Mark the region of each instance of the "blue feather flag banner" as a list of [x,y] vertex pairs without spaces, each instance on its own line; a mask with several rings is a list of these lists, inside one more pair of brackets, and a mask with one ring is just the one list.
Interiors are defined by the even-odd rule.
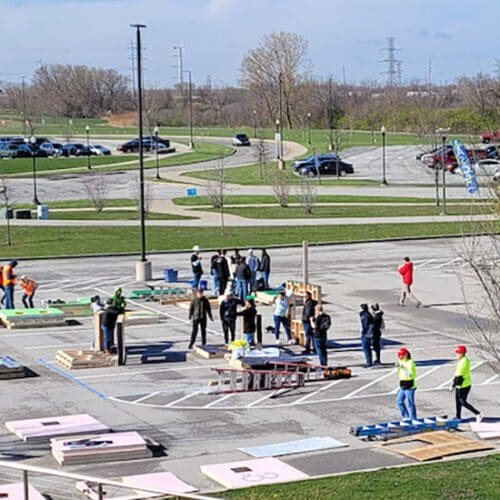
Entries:
[[457,139],[453,139],[451,142],[456,159],[457,159],[458,165],[463,176],[465,183],[467,189],[470,194],[474,194],[479,192],[479,187],[478,182],[476,176],[465,147],[461,141]]

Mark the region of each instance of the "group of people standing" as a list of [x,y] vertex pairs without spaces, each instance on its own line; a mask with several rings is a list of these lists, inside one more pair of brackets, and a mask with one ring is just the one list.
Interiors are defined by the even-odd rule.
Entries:
[[[14,293],[16,282],[16,277],[14,271],[18,264],[18,263],[15,259],[0,267],[0,288],[3,290],[4,294],[0,302],[6,309],[15,309],[14,298]],[[22,288],[23,292],[21,299],[25,308],[34,308],[34,296],[38,286],[35,280],[25,275],[22,275],[19,280],[19,286]]]
[[[365,360],[365,368],[368,368],[374,365],[379,365],[381,362],[381,341],[382,333],[385,329],[384,313],[377,302],[369,306],[365,303],[360,305],[361,310],[359,314],[361,326],[360,331],[361,341],[361,345]],[[373,360],[372,349],[375,356],[375,360]]]
[[[260,289],[269,289],[269,278],[271,270],[271,259],[266,250],[262,249],[260,259],[253,249],[249,249],[247,257],[240,254],[239,250],[235,249],[233,255],[227,257],[227,250],[220,249],[210,258],[211,293],[215,296],[224,296],[229,285],[232,294],[237,296],[241,304],[245,303],[247,295]],[[200,284],[203,274],[201,251],[199,246],[195,244],[190,260],[193,275],[192,284],[194,289],[200,288]]]

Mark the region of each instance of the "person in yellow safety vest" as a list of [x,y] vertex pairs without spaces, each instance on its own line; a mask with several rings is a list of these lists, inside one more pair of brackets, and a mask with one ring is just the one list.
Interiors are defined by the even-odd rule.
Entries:
[[6,309],[14,309],[14,292],[15,280],[14,269],[18,264],[16,260],[14,260],[3,266],[2,273],[2,282],[4,289],[6,301]]
[[[402,418],[409,418],[413,420],[417,418],[417,414],[415,401],[416,379],[417,378],[415,361],[411,358],[411,354],[406,348],[402,347],[397,351],[398,361],[396,364],[400,387],[397,395],[396,402],[401,414]],[[407,399],[408,407],[405,402]]]
[[483,418],[483,414],[466,401],[471,388],[470,359],[466,356],[467,350],[464,345],[458,345],[455,351],[458,362],[455,369],[453,381],[450,387],[450,393],[455,389],[456,412],[456,418],[461,420],[461,413],[462,407],[466,408],[474,414],[477,422],[481,422]]
[[22,301],[26,309],[27,308],[34,308],[33,299],[36,290],[38,285],[33,279],[24,275],[21,276],[19,284],[23,290]]

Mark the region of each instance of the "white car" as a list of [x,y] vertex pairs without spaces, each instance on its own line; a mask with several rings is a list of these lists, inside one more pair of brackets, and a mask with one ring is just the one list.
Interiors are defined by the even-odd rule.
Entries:
[[500,170],[500,160],[488,158],[487,159],[483,159],[476,162],[472,165],[477,176],[485,176],[494,177],[496,173]]
[[240,134],[236,134],[236,135],[232,137],[232,145],[235,146],[251,146],[250,141],[247,135],[242,133]]

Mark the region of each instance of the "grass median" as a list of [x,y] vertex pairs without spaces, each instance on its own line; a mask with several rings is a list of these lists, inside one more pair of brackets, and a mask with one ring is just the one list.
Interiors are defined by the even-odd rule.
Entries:
[[[112,209],[98,212],[94,210],[76,210],[54,211],[50,213],[50,220],[73,220],[77,221],[92,220],[98,221],[111,220],[139,220],[139,215],[137,210],[113,210]],[[147,220],[190,220],[195,219],[198,217],[190,216],[186,216],[174,214],[162,213],[149,213],[147,216]]]
[[363,473],[354,473],[346,475],[292,483],[257,487],[234,491],[224,492],[224,498],[247,500],[265,500],[274,498],[282,500],[311,499],[327,499],[348,498],[354,500],[376,499],[391,500],[399,500],[403,498],[415,500],[442,499],[496,499],[500,490],[500,481],[498,472],[500,468],[500,454],[480,458],[455,460],[449,462],[389,469]]
[[[228,227],[222,235],[217,227],[175,227],[147,227],[147,252],[191,249],[194,244],[199,244],[205,249],[214,248],[259,247],[281,245],[301,244],[304,239],[312,243],[327,242],[349,242],[363,240],[380,240],[405,237],[409,238],[469,234],[484,230],[484,225],[476,222],[442,222],[438,223],[418,223],[362,225],[344,225],[286,226],[274,227],[266,226]],[[79,255],[84,254],[108,254],[128,252],[140,252],[140,227],[95,226],[73,226],[63,227],[43,226],[43,221],[40,226],[11,226],[12,246],[6,246],[6,229],[3,224],[0,230],[0,250],[5,259],[18,258]],[[488,230],[500,231],[500,222],[488,224]]]

